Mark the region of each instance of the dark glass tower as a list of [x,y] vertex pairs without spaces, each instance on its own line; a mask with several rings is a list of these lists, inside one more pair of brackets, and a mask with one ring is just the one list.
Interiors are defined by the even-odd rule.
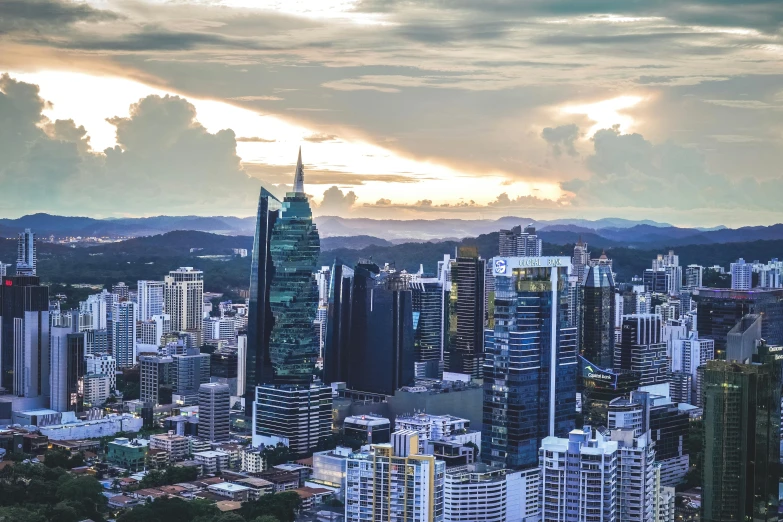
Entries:
[[613,368],[614,343],[614,316],[615,312],[614,283],[611,267],[607,264],[599,264],[589,268],[583,281],[582,314],[582,323],[580,331],[582,339],[581,348],[582,356],[589,361],[603,368]]
[[706,522],[738,521],[747,520],[770,522],[778,520],[778,487],[780,476],[780,393],[781,371],[780,361],[774,358],[780,355],[780,347],[761,344],[753,364],[714,360],[708,362],[704,374],[704,467],[702,505],[702,519]]
[[451,289],[449,302],[448,333],[448,348],[446,360],[446,369],[451,372],[467,374],[475,378],[481,378],[483,362],[483,333],[485,316],[484,301],[484,284],[486,261],[480,258],[476,247],[460,247],[457,258],[451,268]]
[[255,398],[255,386],[263,384],[280,384],[309,385],[312,381],[319,350],[318,340],[312,326],[318,305],[317,287],[313,277],[320,249],[319,235],[312,219],[312,214],[304,187],[304,173],[300,150],[292,192],[287,193],[282,204],[262,188],[259,202],[251,270],[246,389],[246,400]]
[[448,292],[444,292],[443,285],[440,280],[433,278],[426,278],[410,283],[413,303],[415,341],[416,362],[427,366],[427,370],[434,370],[435,374],[429,373],[423,376],[438,378],[439,366],[443,359],[443,342],[447,320],[445,312]]
[[324,344],[324,367],[323,378],[325,383],[329,384],[333,382],[348,382],[351,363],[349,358],[350,352],[351,319],[352,299],[354,273],[353,269],[336,261],[333,266],[331,271],[328,300],[326,337]]
[[494,329],[485,331],[484,391],[482,441],[482,458],[489,463],[511,468],[529,468],[537,466],[539,449],[543,438],[550,436],[566,437],[575,425],[577,363],[577,328],[570,326],[568,320],[568,271],[571,259],[563,257],[544,257],[538,258],[513,257],[491,259],[495,279],[494,320]]

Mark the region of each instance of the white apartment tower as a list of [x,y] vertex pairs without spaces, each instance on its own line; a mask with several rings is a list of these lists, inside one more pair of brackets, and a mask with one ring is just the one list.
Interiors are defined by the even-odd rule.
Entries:
[[130,368],[136,364],[136,303],[129,301],[123,301],[115,304],[113,308],[112,321],[112,353],[116,361],[118,368]]
[[32,276],[36,275],[37,269],[37,251],[35,234],[29,229],[24,229],[26,230],[18,235],[17,253],[16,274]]
[[171,315],[171,330],[175,331],[202,330],[203,304],[203,295],[204,289],[203,272],[190,267],[181,267],[171,272],[164,279],[164,304],[166,314]]
[[607,522],[620,522],[617,512],[617,485],[618,443],[586,426],[582,429],[576,429],[570,432],[568,439],[550,436],[543,439],[539,454],[539,462],[541,473],[541,496],[542,520],[549,522],[579,522],[584,521]]
[[138,313],[137,320],[142,321],[150,320],[155,316],[163,314],[164,306],[164,281],[139,280],[137,283],[137,293]]
[[730,267],[731,277],[731,286],[732,290],[750,290],[752,286],[752,264],[746,263],[743,258],[739,258],[736,263],[731,263]]

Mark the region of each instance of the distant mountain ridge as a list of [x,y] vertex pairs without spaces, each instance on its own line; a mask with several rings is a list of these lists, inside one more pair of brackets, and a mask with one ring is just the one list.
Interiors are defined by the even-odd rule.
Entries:
[[[635,221],[617,218],[606,218],[594,221],[579,219],[538,220],[524,217],[505,217],[495,220],[438,219],[434,220],[380,220],[364,218],[346,218],[334,216],[322,216],[314,218],[321,235],[324,251],[345,248],[360,249],[370,245],[385,246],[407,242],[445,242],[480,236],[516,226],[534,225],[545,242],[562,245],[576,243],[580,238],[592,248],[610,248],[620,246],[634,248],[673,248],[684,245],[702,245],[767,240],[783,240],[783,224],[767,226],[751,226],[734,229],[719,227],[710,229],[675,227],[669,224],[647,220]],[[231,236],[254,236],[255,217],[240,218],[231,216],[161,216],[142,218],[118,218],[102,219],[34,214],[15,219],[0,219],[0,237],[13,237],[26,228],[32,229],[41,237],[89,236],[139,237],[163,234],[174,231],[196,231]]]

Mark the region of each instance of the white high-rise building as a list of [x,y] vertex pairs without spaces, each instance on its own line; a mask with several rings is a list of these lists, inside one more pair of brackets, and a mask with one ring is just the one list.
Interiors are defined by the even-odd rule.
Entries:
[[104,404],[109,397],[112,389],[111,379],[115,377],[101,374],[89,374],[84,376],[83,383],[83,398],[85,408],[98,407]]
[[233,317],[210,317],[203,320],[203,337],[204,341],[217,340],[223,340],[227,341],[232,345],[236,339],[237,331],[235,321]]
[[731,263],[730,267],[731,277],[731,286],[732,290],[750,290],[752,286],[752,264],[747,264],[743,258],[739,258],[736,263]]
[[181,267],[171,272],[164,279],[164,301],[165,313],[171,316],[171,331],[182,331],[195,330],[201,332],[202,328],[203,309],[204,273],[191,267]]
[[116,389],[116,369],[117,367],[115,359],[111,355],[103,354],[89,354],[85,356],[86,368],[86,373],[89,375],[106,375],[109,379],[109,383],[110,389]]
[[10,265],[0,262],[0,277],[4,277],[8,275],[8,268]]
[[611,431],[611,440],[618,443],[617,480],[617,511],[618,521],[654,522],[655,506],[657,495],[655,475],[655,453],[649,430],[645,431],[640,435],[636,435],[636,430],[629,428],[617,428]]
[[698,375],[698,368],[707,364],[707,361],[714,359],[714,340],[710,339],[699,339],[698,332],[690,332],[688,339],[681,339],[673,341],[671,355],[672,367],[672,371],[680,371],[685,372],[691,375],[691,386],[689,402],[694,405],[700,407],[702,406],[701,390],[698,385],[701,382]]
[[470,420],[449,415],[431,415],[422,413],[417,415],[397,416],[395,420],[395,430],[411,430],[417,432],[420,446],[420,452],[424,452],[427,441],[455,440],[462,443],[473,442],[480,450],[481,444],[481,432],[469,430]]
[[539,465],[541,473],[541,496],[542,520],[548,522],[574,522],[592,520],[599,522],[619,522],[617,515],[617,485],[618,443],[599,433],[594,431],[589,427],[570,431],[568,439],[550,436],[543,439],[539,454]]
[[[104,290],[102,293],[88,296],[86,301],[80,302],[80,314],[84,314],[85,317],[84,324],[80,325],[83,330],[90,329],[99,330],[107,328],[107,323],[110,308],[114,301],[111,294]],[[89,321],[85,318],[89,316]]]
[[136,304],[130,301],[123,301],[115,304],[113,308],[112,318],[112,353],[116,361],[118,368],[130,368],[136,364]]
[[704,267],[696,264],[691,264],[686,267],[685,272],[685,287],[691,289],[695,288],[702,287]]
[[244,397],[246,388],[247,340],[247,335],[243,333],[237,337],[237,358],[238,362],[237,375],[237,395],[240,397]]
[[154,316],[163,314],[164,308],[164,281],[139,280],[137,283],[138,320],[142,321],[151,320]]
[[[436,460],[434,456],[418,454],[417,434],[410,432],[413,436],[406,438],[409,445],[403,455],[395,451],[393,444],[380,444],[371,446],[371,451],[353,454],[346,460],[345,499],[345,522],[362,522],[374,520],[417,522],[444,522],[444,488],[445,462]],[[392,434],[393,439],[400,433]]]
[[28,229],[24,229],[26,230],[18,235],[16,272],[16,275],[25,275],[34,276],[37,272],[37,250],[35,233]]
[[508,483],[506,479],[506,469],[490,468],[484,464],[472,464],[465,467],[458,467],[446,470],[444,485],[444,522],[472,522],[476,521],[495,522],[512,522],[508,517]]
[[319,299],[319,307],[328,305],[329,289],[331,273],[331,266],[323,266],[315,273],[315,277],[318,289]]

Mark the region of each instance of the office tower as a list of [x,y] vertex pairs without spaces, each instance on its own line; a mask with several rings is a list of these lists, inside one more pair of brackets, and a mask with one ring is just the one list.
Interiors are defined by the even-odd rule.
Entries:
[[731,263],[730,267],[731,279],[731,290],[750,290],[752,287],[752,264],[747,264],[743,258],[739,258],[736,263]]
[[742,317],[738,323],[728,332],[727,339],[726,360],[744,363],[749,362],[755,352],[758,344],[762,338],[762,319],[760,314],[749,314]]
[[615,347],[614,338],[614,300],[615,290],[613,276],[610,268],[606,265],[596,265],[589,268],[583,280],[582,297],[582,324],[580,331],[582,341],[581,346],[582,356],[603,368],[612,368]]
[[582,389],[582,413],[586,424],[593,426],[607,426],[609,405],[615,399],[628,396],[633,391],[639,388],[640,375],[638,372],[628,371],[615,372],[610,368],[602,368],[581,357],[580,361]]
[[[442,282],[436,278],[422,278],[410,284],[414,321],[414,347],[417,366],[425,366],[421,372],[417,371],[416,376],[437,378],[443,360],[447,303],[448,295],[444,290]],[[434,364],[434,375],[432,372]]]
[[138,280],[137,286],[138,320],[143,321],[150,320],[155,316],[161,316],[164,312],[164,289],[165,283],[162,281]]
[[712,288],[700,288],[694,290],[693,297],[697,305],[696,329],[701,339],[710,339],[715,342],[715,359],[726,359],[727,334],[746,314],[757,314],[762,316],[762,337],[771,345],[783,345],[783,289],[753,289],[744,291]]
[[295,384],[307,387],[312,380],[319,351],[319,343],[312,326],[318,306],[318,289],[313,275],[320,250],[320,242],[304,187],[304,173],[300,149],[292,192],[288,192],[282,204],[263,189],[260,194],[251,267],[248,331],[248,353],[246,387],[246,403],[252,402],[255,386],[262,384]]
[[109,354],[111,351],[108,341],[109,338],[107,330],[98,330],[92,329],[82,330],[86,335],[86,354]]
[[543,439],[539,452],[539,466],[541,473],[541,494],[542,520],[549,522],[568,522],[586,520],[613,522],[618,521],[617,514],[617,485],[618,443],[593,430],[588,425],[581,429],[574,429],[568,434],[568,438],[549,436]]
[[40,279],[36,276],[5,276],[0,287],[0,365],[0,385],[15,396],[29,398],[49,396],[50,341],[49,296],[49,288],[40,284]]
[[247,357],[247,333],[239,333],[237,340],[237,396],[244,397],[246,393],[246,382],[247,372],[246,368],[248,360]]
[[770,522],[778,520],[778,486],[780,478],[780,393],[781,371],[779,358],[780,347],[760,345],[751,364],[744,364],[734,361],[709,361],[704,372],[704,461],[702,507],[702,520],[709,522],[749,520]]
[[352,364],[350,359],[351,341],[351,330],[352,298],[354,270],[347,266],[336,262],[332,268],[327,308],[327,326],[323,354],[324,363],[323,378],[325,383],[342,382],[348,382]]
[[542,252],[542,240],[537,237],[535,228],[531,223],[523,231],[521,226],[516,226],[509,230],[501,230],[499,234],[499,255],[502,257],[528,257],[541,256]]
[[646,269],[643,275],[643,282],[645,291],[649,293],[658,294],[663,294],[667,292],[667,279],[665,270],[661,269]]
[[84,378],[86,374],[85,351],[85,333],[74,333],[72,327],[52,327],[51,332],[51,361],[50,408],[56,411],[63,412],[69,411],[76,412],[83,412],[84,392]]
[[693,381],[693,377],[689,372],[679,371],[672,371],[670,375],[671,380],[670,385],[670,395],[673,402],[681,403],[692,404]]
[[332,418],[332,387],[314,385],[307,387],[294,385],[258,386],[254,388],[255,396],[252,408],[253,414],[252,443],[254,447],[260,444],[275,444],[279,441],[286,439],[292,452],[296,454],[303,454],[315,448],[320,439],[331,434]]
[[180,332],[192,330],[200,331],[202,327],[204,278],[204,273],[191,267],[182,267],[172,271],[164,278],[164,303],[165,313],[171,316],[171,330]]
[[230,421],[229,417],[230,403],[230,393],[228,385],[217,383],[201,383],[198,389],[199,422],[198,427],[198,436],[213,442],[219,442],[228,441],[230,437],[229,433]]
[[319,303],[319,307],[327,305],[330,291],[331,273],[331,266],[323,266],[315,273],[315,277],[318,290]]
[[36,235],[29,229],[25,229],[25,231],[18,234],[16,271],[16,276],[37,276],[37,256]]
[[686,267],[685,272],[685,288],[691,289],[701,287],[703,278],[704,267],[696,264],[691,264]]
[[580,237],[574,247],[574,251],[571,262],[572,266],[572,275],[576,277],[578,282],[581,284],[587,271],[590,266],[590,253],[587,249],[587,243],[584,243]]
[[129,301],[123,301],[115,304],[113,308],[113,314],[112,324],[113,328],[112,345],[112,353],[117,363],[118,368],[130,368],[136,364],[136,355],[135,351],[136,337],[136,304]]
[[128,300],[130,299],[130,289],[124,282],[120,282],[112,286],[112,291],[111,293],[116,295],[119,301]]
[[669,382],[670,363],[666,351],[666,343],[662,342],[661,333],[662,320],[660,315],[653,314],[634,314],[623,316],[621,343],[615,347],[614,364],[614,371],[632,371],[640,373],[640,382],[641,386]]
[[[444,522],[444,484],[445,462],[436,460],[434,456],[418,454],[415,436],[406,440],[411,444],[404,452],[397,452],[401,445],[387,444],[372,445],[370,452],[352,454],[346,461],[345,494],[345,522],[357,522],[371,520],[421,522]],[[403,432],[393,434],[393,438],[402,439]]]
[[670,488],[682,483],[689,468],[690,457],[688,453],[688,442],[690,418],[687,412],[679,409],[678,404],[672,402],[666,397],[650,395],[650,430],[656,453],[656,462],[661,466],[661,484]]
[[171,374],[171,382],[174,394],[181,396],[192,396],[198,394],[200,385],[210,382],[210,354],[206,353],[200,353],[198,348],[188,348],[185,354],[172,355]]
[[485,330],[484,401],[482,443],[482,458],[489,463],[514,469],[535,467],[542,439],[548,435],[566,435],[574,426],[577,371],[577,329],[568,325],[567,281],[570,259],[565,257],[509,258],[498,257],[491,260],[495,276],[496,287],[494,303],[494,328]]
[[167,356],[147,355],[139,356],[140,378],[140,400],[145,403],[155,406],[162,404],[171,404],[172,400],[173,388],[171,384],[171,371],[172,357]]
[[710,360],[715,359],[715,342],[710,339],[700,339],[698,332],[690,332],[687,339],[676,339],[672,341],[672,346],[671,355],[673,372],[683,372],[690,375],[691,391],[690,398],[680,401],[689,403],[699,407],[702,405],[702,397],[697,388],[698,378],[697,372],[699,367],[703,366]]
[[447,371],[466,374],[476,378],[481,378],[484,353],[483,346],[483,331],[485,318],[484,301],[484,279],[486,262],[479,257],[477,247],[460,247],[456,259],[451,266],[451,289],[449,297],[448,338],[448,350],[445,355],[445,367]]
[[110,396],[112,389],[110,376],[101,374],[86,374],[83,379],[83,404],[85,409],[93,408],[102,406]]
[[112,390],[116,389],[116,361],[112,356],[104,354],[85,354],[86,374],[106,375],[109,379],[109,385]]

